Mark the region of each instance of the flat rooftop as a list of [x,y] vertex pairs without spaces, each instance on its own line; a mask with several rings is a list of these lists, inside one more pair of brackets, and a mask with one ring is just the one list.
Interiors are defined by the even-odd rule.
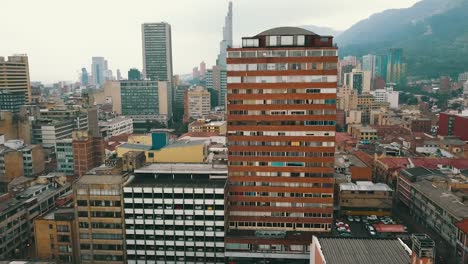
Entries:
[[423,181],[413,183],[413,188],[422,193],[432,201],[445,210],[457,218],[463,219],[464,218],[468,218],[468,200],[463,202],[461,197],[457,196],[452,192],[448,190],[441,188],[436,187],[431,181],[425,180],[421,180]]
[[55,219],[57,214],[74,214],[74,208],[59,208],[55,210],[54,210],[43,216],[43,219],[49,220],[53,220]]
[[186,175],[177,175],[173,177],[166,175],[153,176],[149,175],[137,175],[125,186],[130,187],[181,187],[216,188],[223,188],[226,184],[227,179],[227,175],[224,177],[217,177],[213,178],[206,175],[197,175],[193,177],[190,177]]
[[356,156],[353,154],[336,154],[335,157],[335,166],[338,167],[344,168],[352,166],[359,167],[367,167],[367,165],[363,162]]
[[377,263],[382,264],[410,264],[410,257],[409,253],[398,239],[381,239],[347,238],[318,238],[319,243],[324,257],[327,264],[373,264]]
[[133,120],[131,118],[123,116],[119,116],[112,119],[105,121],[99,121],[99,126],[108,126],[120,123],[120,122],[129,120],[129,121]]
[[228,170],[227,169],[227,165],[216,165],[200,163],[155,163],[135,170],[135,174],[142,173],[146,173],[144,174],[153,173],[155,174],[160,173],[185,174],[227,174]]
[[363,182],[359,182],[358,180],[357,184],[353,183],[341,183],[340,186],[340,191],[392,191],[392,189],[386,184],[381,183]]
[[78,183],[81,184],[120,184],[124,182],[126,177],[123,175],[83,175],[83,176],[79,178]]

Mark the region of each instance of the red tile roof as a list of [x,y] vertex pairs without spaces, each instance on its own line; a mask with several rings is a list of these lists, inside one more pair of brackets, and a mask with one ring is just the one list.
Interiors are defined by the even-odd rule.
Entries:
[[399,168],[406,168],[410,163],[409,159],[414,165],[414,167],[424,167],[428,169],[437,169],[439,165],[445,165],[445,166],[449,165],[458,169],[468,169],[468,159],[458,158],[453,159],[447,158],[431,158],[429,157],[413,158],[389,157],[379,158],[379,161],[385,164],[390,168],[398,169]]
[[353,141],[353,138],[347,133],[337,132],[336,135],[336,142],[339,143],[349,141]]
[[374,160],[372,156],[362,151],[356,151],[352,153],[357,157],[369,167],[373,165]]
[[464,218],[463,220],[456,223],[455,224],[458,229],[460,229],[463,233],[468,234],[468,218]]

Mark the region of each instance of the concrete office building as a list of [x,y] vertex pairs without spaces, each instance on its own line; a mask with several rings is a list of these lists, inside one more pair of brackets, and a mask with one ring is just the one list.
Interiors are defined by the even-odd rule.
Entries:
[[[335,139],[337,71],[337,49],[333,44],[333,36],[321,36],[300,28],[282,27],[267,30],[255,36],[242,38],[242,48],[228,48],[228,107],[227,112],[228,128],[229,173],[228,198],[228,231],[226,239],[226,248],[240,248],[248,252],[250,258],[275,258],[275,252],[260,253],[264,244],[273,245],[281,252],[281,257],[287,259],[305,256],[311,237],[307,241],[288,240],[288,231],[301,231],[330,232],[333,220],[333,183]],[[245,252],[225,251],[231,261],[245,257]],[[256,231],[267,232],[256,235]]]
[[66,138],[68,139],[57,140],[55,150],[56,150],[57,166],[57,171],[65,173],[65,175],[69,175],[70,176],[74,175],[74,168],[73,145],[73,140],[70,138]]
[[142,33],[143,55],[143,75],[144,79],[148,79],[154,81],[164,81],[171,82],[173,73],[172,52],[171,27],[168,23],[162,22],[160,23],[146,23],[142,24]]
[[128,177],[125,175],[83,175],[76,183],[74,187],[75,207],[75,216],[78,224],[79,263],[99,263],[120,264],[126,263],[125,250],[125,233],[122,200],[122,187]]
[[362,64],[362,70],[371,72],[371,79],[373,80],[376,74],[376,56],[372,54],[367,54],[369,55],[364,55],[362,58],[363,63]]
[[226,165],[196,164],[155,164],[135,170],[135,176],[129,183],[124,186],[124,206],[126,229],[126,244],[128,263],[138,263],[142,261],[162,263],[225,263],[224,256],[224,198],[227,170]]
[[353,69],[351,73],[346,73],[344,76],[344,81],[343,85],[345,85],[350,88],[358,91],[358,95],[359,94],[369,93],[371,89],[371,72],[369,71],[365,71]]
[[[205,82],[206,80],[206,86],[207,90],[213,89],[214,90],[218,92],[217,105],[213,105],[213,107],[216,106],[226,107],[226,101],[227,73],[226,69],[221,67],[222,66],[213,66],[212,69],[208,69],[206,75]],[[226,66],[229,67],[231,66]]]
[[375,102],[382,103],[389,103],[390,108],[398,109],[399,105],[399,92],[393,90],[393,86],[385,89],[377,89],[370,92],[374,97],[375,98]]
[[341,183],[339,186],[339,202],[340,210],[343,215],[360,215],[365,216],[370,215],[387,216],[392,214],[393,190],[388,185],[381,183],[377,183],[375,184],[369,181],[359,181],[355,183]]
[[133,121],[131,118],[123,116],[119,116],[114,118],[107,121],[101,121],[99,122],[100,132],[100,136],[106,139],[111,138],[109,137],[125,134],[132,134],[133,132]]
[[132,118],[134,122],[134,129],[136,128],[135,123],[140,122],[145,122],[148,120],[152,120],[167,124],[168,120],[172,117],[172,109],[171,90],[170,83],[146,80],[140,81],[120,81],[121,101],[121,109],[123,115]]
[[[32,99],[31,94],[31,90],[28,59],[27,55],[16,55],[10,56],[6,60],[4,57],[0,57],[0,110],[16,109],[19,98],[17,98],[22,96],[24,104],[30,103]],[[14,104],[11,103],[10,99],[14,99]]]

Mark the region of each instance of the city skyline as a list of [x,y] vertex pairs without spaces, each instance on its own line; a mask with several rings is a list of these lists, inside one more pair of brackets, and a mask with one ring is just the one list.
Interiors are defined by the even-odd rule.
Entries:
[[[172,24],[173,36],[174,74],[190,73],[193,66],[204,60],[209,68],[214,65],[218,54],[224,20],[229,1],[203,1],[199,2],[185,1],[164,4],[162,9],[161,2],[145,2],[133,7],[116,3],[111,7],[106,3],[92,3],[95,8],[90,8],[91,2],[86,1],[67,5],[53,1],[48,1],[35,8],[36,3],[27,3],[31,10],[44,10],[44,6],[52,7],[40,13],[35,12],[25,16],[34,19],[34,23],[10,24],[16,20],[14,12],[8,12],[0,17],[0,33],[4,40],[0,49],[0,53],[7,55],[22,53],[28,54],[30,61],[31,80],[49,83],[60,81],[77,81],[82,67],[86,67],[90,73],[90,57],[101,56],[109,60],[109,65],[112,70],[120,69],[124,72],[133,67],[141,68],[141,23],[164,22]],[[240,36],[251,35],[264,29],[282,25],[291,26],[309,25],[326,26],[343,30],[360,20],[389,8],[404,8],[413,5],[417,0],[406,1],[401,0],[384,3],[373,1],[362,1],[359,5],[337,0],[325,3],[318,3],[299,0],[292,2],[278,2],[233,0],[234,26],[234,45],[239,45]],[[21,1],[3,3],[5,10],[14,10],[25,4]],[[257,12],[266,8],[271,15],[253,23]],[[103,19],[108,22],[105,29],[97,29],[95,25]],[[284,9],[293,10],[294,17],[281,16]],[[70,12],[82,15],[83,19],[70,19]],[[69,58],[66,67],[62,63],[64,58]],[[103,15],[99,10],[109,10],[108,14]],[[185,52],[189,46],[193,52]],[[244,19],[235,19],[240,16]],[[191,40],[188,46],[187,39]],[[338,10],[336,6],[343,7]]]

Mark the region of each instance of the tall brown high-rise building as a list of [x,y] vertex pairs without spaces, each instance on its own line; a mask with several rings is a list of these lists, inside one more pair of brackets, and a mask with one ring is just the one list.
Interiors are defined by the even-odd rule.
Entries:
[[[333,219],[333,183],[335,139],[337,73],[337,47],[333,45],[333,36],[321,36],[300,28],[282,27],[268,30],[252,37],[243,37],[242,48],[228,48],[227,69],[228,103],[227,107],[229,164],[228,227],[229,231],[242,230],[244,238],[249,236],[248,229],[254,238],[250,241],[226,238],[226,242],[254,244],[260,240],[252,234],[265,230],[270,235],[277,231],[278,236],[287,231],[301,231],[330,232]],[[252,249],[257,246],[243,245],[248,247]]]
[[79,177],[85,174],[90,170],[103,164],[104,163],[105,155],[104,143],[102,137],[93,137],[90,132],[86,131],[74,131],[73,134],[73,141],[72,141],[75,176]]
[[31,90],[28,59],[27,55],[15,55],[13,56],[9,56],[7,60],[3,57],[0,57],[0,109],[14,112],[18,112],[20,106],[31,102]]

